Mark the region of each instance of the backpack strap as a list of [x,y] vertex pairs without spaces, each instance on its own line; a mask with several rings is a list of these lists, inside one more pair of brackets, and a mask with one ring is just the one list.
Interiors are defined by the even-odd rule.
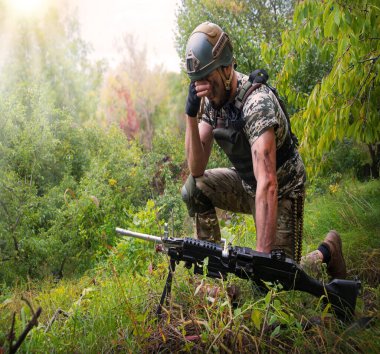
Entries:
[[249,79],[244,83],[239,92],[239,93],[235,99],[235,106],[240,112],[250,94],[257,89],[263,85],[261,84],[266,84],[267,81],[269,77],[268,73],[263,69],[257,69],[249,75]]
[[251,93],[262,85],[261,83],[254,83],[254,84],[248,80],[242,87],[239,92],[235,99],[235,106],[240,112],[247,99]]

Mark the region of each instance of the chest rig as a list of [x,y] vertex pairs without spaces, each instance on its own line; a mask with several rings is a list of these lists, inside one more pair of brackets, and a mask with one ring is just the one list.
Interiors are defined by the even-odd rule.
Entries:
[[[243,181],[255,189],[257,184],[254,174],[251,150],[250,144],[243,130],[245,123],[242,113],[243,106],[250,95],[257,89],[266,84],[268,77],[267,73],[263,70],[257,70],[250,75],[248,81],[242,85],[233,103],[225,108],[227,117],[223,118],[217,116],[220,112],[212,110],[213,118],[215,125],[213,131],[214,138],[217,143],[225,153]],[[295,155],[297,143],[296,138],[291,131],[289,117],[283,104],[274,88],[267,85],[278,99],[281,109],[283,110],[288,122],[288,133],[281,147],[276,150],[276,168],[277,170],[289,159]]]

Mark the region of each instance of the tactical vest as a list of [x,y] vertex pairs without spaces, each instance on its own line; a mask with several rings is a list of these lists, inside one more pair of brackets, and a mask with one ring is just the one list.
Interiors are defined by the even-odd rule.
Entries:
[[[241,124],[231,124],[227,119],[225,128],[215,127],[213,130],[213,135],[215,140],[225,153],[241,178],[249,185],[256,188],[257,184],[254,174],[251,148],[250,144],[242,129]],[[288,121],[288,133],[281,147],[276,150],[276,171],[288,160],[296,154],[297,139],[292,133],[290,125],[289,117],[283,104],[279,98],[277,92],[274,92],[272,87],[268,86],[274,93]],[[240,115],[240,119],[242,119],[242,109],[249,95],[263,84],[265,84],[264,80],[258,83],[251,77],[255,72],[251,74],[249,81],[244,84],[235,100],[235,105]]]

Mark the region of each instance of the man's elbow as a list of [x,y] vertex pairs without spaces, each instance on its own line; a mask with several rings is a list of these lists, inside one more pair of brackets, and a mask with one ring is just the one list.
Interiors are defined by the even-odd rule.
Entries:
[[266,173],[265,175],[260,178],[257,182],[258,182],[258,187],[265,192],[265,194],[273,195],[277,195],[278,186],[276,173]]

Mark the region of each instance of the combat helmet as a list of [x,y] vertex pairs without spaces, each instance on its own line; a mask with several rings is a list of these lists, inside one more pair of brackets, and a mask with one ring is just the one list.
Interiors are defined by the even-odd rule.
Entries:
[[[213,71],[221,67],[230,65],[233,61],[233,50],[232,45],[228,36],[218,25],[210,22],[204,22],[195,28],[188,40],[186,50],[186,67],[188,75],[192,81],[196,81],[206,77],[208,75]],[[230,81],[226,77],[225,87],[229,90]]]

